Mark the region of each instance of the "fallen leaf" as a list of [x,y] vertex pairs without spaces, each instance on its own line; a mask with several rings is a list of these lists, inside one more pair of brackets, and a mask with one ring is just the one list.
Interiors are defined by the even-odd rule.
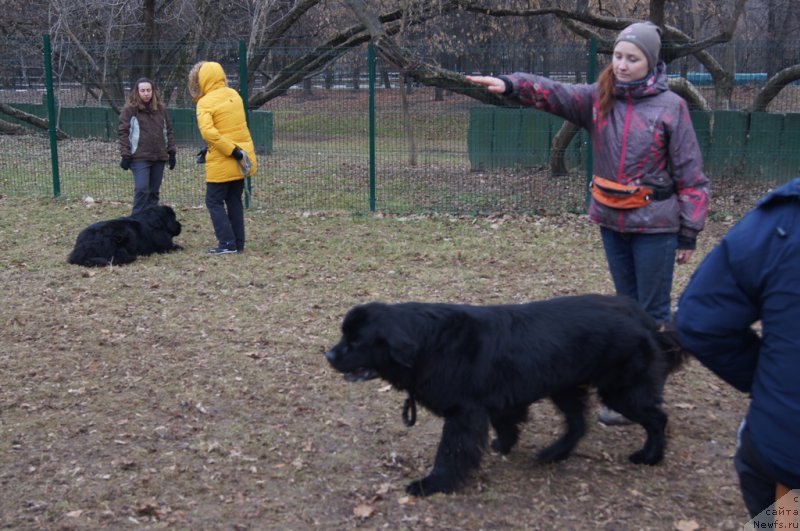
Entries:
[[413,505],[415,504],[415,500],[413,497],[409,496],[404,496],[398,499],[398,503],[401,505]]
[[696,521],[692,520],[681,520],[676,523],[674,529],[677,531],[698,531],[701,527]]
[[366,519],[372,516],[374,512],[374,507],[364,503],[357,505],[353,510],[353,514],[357,517],[362,519]]

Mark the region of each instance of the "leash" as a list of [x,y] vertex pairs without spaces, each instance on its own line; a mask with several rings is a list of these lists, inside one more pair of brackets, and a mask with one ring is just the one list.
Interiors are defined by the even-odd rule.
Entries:
[[410,392],[404,403],[402,414],[403,423],[404,423],[406,427],[412,427],[416,422],[416,402],[412,392]]

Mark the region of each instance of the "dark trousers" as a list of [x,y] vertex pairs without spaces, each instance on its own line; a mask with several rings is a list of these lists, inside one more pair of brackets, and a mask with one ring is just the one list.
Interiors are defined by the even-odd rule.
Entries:
[[130,168],[133,174],[134,180],[134,196],[132,214],[136,214],[146,207],[152,205],[158,205],[160,196],[160,187],[162,183],[165,165],[164,161],[156,161],[134,160],[131,164]]
[[773,504],[775,500],[777,480],[771,476],[764,466],[751,440],[749,428],[745,425],[740,434],[739,443],[734,460],[735,467],[738,475],[743,499],[751,518],[754,518]]
[[209,212],[216,236],[220,247],[243,251],[245,242],[244,213],[242,199],[245,181],[241,179],[222,183],[207,183],[206,190],[206,205]]
[[618,295],[626,295],[638,301],[645,311],[662,324],[671,320],[671,293],[677,244],[677,233],[659,234],[645,234],[621,233],[601,227],[601,234],[610,272]]

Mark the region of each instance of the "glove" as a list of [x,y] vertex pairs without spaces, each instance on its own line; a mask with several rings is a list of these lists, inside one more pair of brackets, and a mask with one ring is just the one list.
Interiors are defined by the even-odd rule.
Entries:
[[232,155],[232,157],[239,161],[243,159],[244,155],[243,151],[238,147],[237,147],[233,150]]
[[199,164],[205,164],[206,160],[206,156],[208,149],[209,148],[205,147],[199,151],[196,155],[196,163]]
[[241,150],[237,148],[238,152],[239,158],[237,158],[237,163],[244,178],[245,177],[249,177],[252,170],[252,163],[246,151]]
[[170,151],[172,152],[169,152],[169,157],[168,166],[170,170],[174,170],[176,163],[176,154],[174,151]]
[[120,167],[124,170],[126,171],[130,169],[131,159],[126,157],[123,157],[120,163]]

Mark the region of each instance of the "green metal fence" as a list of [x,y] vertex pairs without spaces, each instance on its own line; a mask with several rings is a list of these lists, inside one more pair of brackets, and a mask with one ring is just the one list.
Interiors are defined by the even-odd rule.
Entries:
[[[563,121],[535,110],[491,107],[447,90],[412,84],[374,55],[374,50],[365,47],[354,50],[248,115],[258,153],[260,170],[252,180],[251,207],[276,209],[462,213],[583,211],[585,203],[587,164],[591,164],[587,134],[577,134],[566,153],[568,175],[552,175],[549,165],[551,142]],[[118,167],[117,113],[96,91],[78,82],[78,72],[57,68],[54,82],[47,84],[46,39],[40,46],[39,63],[28,60],[24,68],[5,55],[0,60],[0,100],[2,104],[42,118],[53,115],[58,126],[69,138],[50,141],[49,132],[1,111],[2,123],[22,127],[25,134],[0,134],[0,195],[64,196],[109,201],[131,201],[132,177]],[[729,197],[725,187],[762,189],[800,174],[800,86],[789,86],[769,113],[748,113],[741,110],[692,111],[692,117],[717,197]],[[161,69],[165,74],[153,80],[167,98],[179,148],[177,168],[167,174],[161,191],[164,202],[188,205],[204,204],[203,168],[194,163],[194,155],[202,146],[190,100],[178,81],[188,68],[184,61]],[[563,46],[526,53],[478,49],[459,58],[421,56],[456,71],[495,73],[522,70],[539,72],[567,81],[584,82],[594,74],[596,55],[583,47]],[[267,79],[305,50],[271,50],[271,60],[247,87],[242,87],[244,56],[241,43],[213,43],[206,46],[207,58],[221,61],[232,84],[252,96],[262,89]],[[734,92],[733,108],[743,109],[758,86],[749,81]],[[699,89],[710,96],[714,89],[700,85]],[[52,108],[48,111],[48,86],[52,93]]]

